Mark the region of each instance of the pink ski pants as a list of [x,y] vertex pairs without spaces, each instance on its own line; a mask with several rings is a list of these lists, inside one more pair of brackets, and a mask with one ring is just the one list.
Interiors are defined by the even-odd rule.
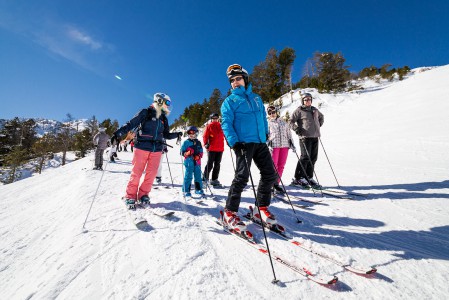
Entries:
[[[289,148],[285,147],[286,148],[273,148],[272,155],[272,157],[275,167],[279,174],[279,177],[282,177],[283,171],[287,160]],[[278,177],[276,183],[279,183],[280,181]]]
[[[133,160],[132,162],[133,166],[131,173],[130,179],[127,186],[126,193],[126,197],[129,199],[136,199],[136,200],[145,195],[148,195],[151,190],[154,180],[156,176],[158,167],[160,163],[162,152],[151,152],[135,148]],[[143,182],[139,185],[141,177],[145,170],[145,176]]]

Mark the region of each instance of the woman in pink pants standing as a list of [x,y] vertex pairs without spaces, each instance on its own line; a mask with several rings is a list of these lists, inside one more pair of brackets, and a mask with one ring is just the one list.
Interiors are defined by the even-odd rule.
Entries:
[[267,114],[269,118],[268,122],[269,130],[269,138],[267,142],[272,153],[272,157],[275,168],[278,172],[279,176],[276,182],[273,187],[275,192],[282,194],[286,193],[285,192],[284,188],[279,185],[280,179],[282,176],[285,164],[286,164],[289,149],[292,148],[293,152],[295,149],[292,139],[290,129],[287,123],[279,117],[277,110],[274,106],[267,106]]
[[[140,111],[129,121],[123,126],[116,131],[111,139],[111,144],[117,143],[120,137],[131,131],[137,130],[134,147],[133,167],[131,173],[130,179],[127,186],[125,200],[129,208],[133,208],[138,200],[144,204],[149,204],[149,197],[148,195],[151,190],[153,182],[156,176],[165,142],[165,140],[177,138],[182,136],[182,132],[170,133],[168,121],[166,116],[170,113],[169,109],[171,102],[170,97],[164,93],[156,93],[154,96],[154,101],[152,105]],[[145,170],[145,176],[143,182],[139,185],[141,177]]]

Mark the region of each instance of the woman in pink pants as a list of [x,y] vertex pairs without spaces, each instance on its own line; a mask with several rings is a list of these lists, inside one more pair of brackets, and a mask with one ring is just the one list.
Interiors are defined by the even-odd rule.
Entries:
[[285,192],[284,188],[279,185],[280,179],[282,176],[285,164],[286,164],[289,149],[292,148],[293,152],[295,149],[292,139],[290,129],[287,123],[280,118],[276,109],[274,106],[267,106],[267,114],[269,117],[268,123],[269,129],[269,136],[268,143],[270,150],[271,148],[273,162],[279,176],[276,182],[273,187],[274,191],[279,193],[284,194]]
[[[135,203],[139,200],[142,204],[149,204],[149,194],[151,190],[153,182],[156,176],[165,142],[165,139],[174,139],[182,136],[182,132],[172,133],[169,132],[169,125],[166,115],[168,115],[171,102],[170,97],[166,94],[157,92],[154,96],[154,100],[153,104],[137,113],[134,117],[123,126],[116,131],[111,139],[111,144],[115,144],[121,137],[131,131],[137,130],[134,148],[133,167],[131,173],[130,179],[127,186],[125,200],[129,208],[135,207]],[[139,185],[141,177],[145,171],[145,176],[143,182]]]

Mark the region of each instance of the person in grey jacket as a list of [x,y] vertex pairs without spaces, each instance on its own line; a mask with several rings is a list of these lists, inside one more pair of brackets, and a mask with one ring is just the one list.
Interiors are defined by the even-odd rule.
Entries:
[[95,156],[95,165],[94,170],[102,170],[103,160],[103,156],[104,150],[108,147],[109,139],[110,141],[110,136],[105,132],[105,128],[101,127],[100,127],[98,132],[93,138],[93,143],[96,147]]
[[318,157],[318,146],[320,134],[320,128],[324,122],[324,116],[316,107],[312,106],[312,95],[309,93],[305,93],[302,97],[302,105],[294,111],[289,122],[290,127],[299,137],[301,155],[296,167],[295,176],[291,185],[319,187],[317,181],[313,179],[314,171],[314,167]]

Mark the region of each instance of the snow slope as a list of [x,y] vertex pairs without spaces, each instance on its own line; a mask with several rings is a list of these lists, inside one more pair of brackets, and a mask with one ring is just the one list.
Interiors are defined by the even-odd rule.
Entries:
[[[377,266],[379,272],[372,276],[358,276],[269,234],[270,249],[300,265],[306,266],[322,277],[336,275],[340,280],[335,287],[329,288],[314,283],[278,263],[274,263],[275,275],[283,283],[279,286],[271,284],[273,276],[268,258],[223,231],[213,221],[225,202],[227,190],[214,190],[217,200],[207,200],[204,205],[185,203],[179,192],[182,179],[181,160],[177,144],[168,153],[169,164],[163,163],[163,181],[171,184],[169,165],[176,189],[154,188],[150,195],[154,206],[175,211],[175,218],[168,220],[152,215],[146,216],[153,229],[149,232],[138,231],[131,223],[120,201],[130,174],[132,154],[120,152],[118,163],[105,165],[105,172],[92,171],[92,156],[0,188],[3,198],[0,204],[0,299],[247,299],[423,299],[446,299],[448,291],[449,245],[449,159],[446,153],[449,147],[448,96],[449,66],[443,66],[412,76],[406,80],[358,94],[316,95],[315,103],[322,102],[322,111],[325,115],[322,141],[341,185],[370,196],[355,201],[325,197],[322,205],[312,205],[306,210],[297,208],[295,215],[289,205],[274,201],[271,209],[299,241],[303,239],[319,251],[326,251],[342,261]],[[336,185],[322,148],[316,170],[321,184],[332,186]],[[226,186],[231,183],[233,171],[230,152],[225,150],[220,179]],[[295,153],[290,153],[283,179],[286,184],[290,182],[297,160]],[[253,203],[251,188],[244,191],[241,208],[246,208]],[[253,225],[248,225],[258,240],[264,240],[261,230]],[[310,192],[292,190],[292,194],[313,197]],[[298,105],[297,101],[285,106],[290,112]],[[258,172],[253,166],[252,170],[257,184]],[[303,224],[296,224],[296,217],[304,220]],[[87,233],[82,232],[85,218]]]

